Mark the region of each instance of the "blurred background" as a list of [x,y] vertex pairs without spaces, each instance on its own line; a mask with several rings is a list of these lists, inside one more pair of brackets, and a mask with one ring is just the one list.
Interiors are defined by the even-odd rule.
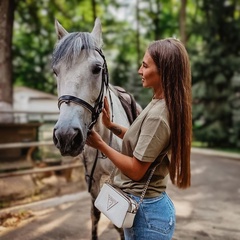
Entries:
[[[0,102],[10,104],[16,110],[24,110],[23,104],[27,104],[23,97],[19,100],[19,85],[51,94],[56,95],[56,85],[50,65],[52,52],[56,41],[56,37],[53,20],[57,19],[69,32],[78,31],[91,31],[96,17],[101,19],[103,29],[104,51],[109,66],[110,78],[111,83],[124,87],[133,94],[140,104],[144,107],[151,97],[152,93],[147,90],[142,89],[140,79],[137,73],[146,47],[151,41],[167,37],[175,37],[183,41],[189,53],[192,67],[193,119],[193,128],[194,144],[210,147],[238,149],[240,145],[240,2],[236,0],[136,0],[129,1],[117,0],[71,0],[67,1],[59,0],[41,0],[37,1],[31,0],[23,1],[1,0],[0,24]],[[40,104],[33,110],[38,111],[49,110],[46,106]],[[51,109],[57,109],[55,104]],[[36,95],[34,101],[38,103]],[[0,110],[4,108],[2,103]],[[49,95],[48,99],[53,97]]]
[[[19,167],[13,166],[14,160],[9,166],[9,159],[15,160],[23,155],[31,158],[35,163],[44,159],[48,159],[48,166],[53,158],[62,159],[59,154],[54,148],[49,148],[52,143],[52,128],[58,117],[56,86],[51,67],[51,57],[56,41],[54,22],[56,18],[68,32],[79,31],[83,32],[92,30],[96,17],[101,18],[104,44],[103,49],[108,65],[111,83],[123,87],[134,95],[137,100],[144,108],[152,96],[152,92],[142,88],[140,79],[137,73],[147,46],[151,41],[167,37],[176,37],[184,43],[189,53],[192,68],[193,122],[193,146],[200,147],[215,148],[232,152],[240,153],[240,2],[236,0],[124,0],[50,0],[25,0],[0,0],[0,143],[4,146],[0,148],[0,171],[5,172]],[[30,142],[42,141],[42,145],[25,145]],[[9,143],[22,143],[18,147]],[[47,158],[44,151],[47,146],[48,152]]]

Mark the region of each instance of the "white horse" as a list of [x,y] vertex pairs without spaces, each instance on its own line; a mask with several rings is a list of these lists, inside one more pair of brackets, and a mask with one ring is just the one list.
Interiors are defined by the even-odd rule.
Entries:
[[[94,27],[91,33],[79,32],[69,33],[55,20],[55,27],[58,39],[53,55],[52,66],[54,74],[56,78],[58,95],[59,99],[58,104],[60,111],[59,118],[54,128],[53,139],[56,146],[60,151],[62,155],[76,156],[81,154],[85,168],[86,178],[88,185],[89,191],[92,197],[92,239],[97,239],[97,224],[100,218],[100,212],[95,208],[93,204],[100,190],[100,180],[103,175],[109,175],[113,168],[111,161],[98,151],[86,145],[85,144],[88,132],[92,127],[96,130],[108,144],[117,150],[121,152],[121,139],[113,135],[101,122],[101,113],[103,106],[103,100],[106,95],[111,109],[112,122],[113,121],[127,127],[130,125],[127,115],[119,98],[118,93],[110,83],[109,85],[107,65],[104,56],[101,50],[102,44],[102,33],[100,20],[96,19]],[[121,229],[121,239],[125,238]]]

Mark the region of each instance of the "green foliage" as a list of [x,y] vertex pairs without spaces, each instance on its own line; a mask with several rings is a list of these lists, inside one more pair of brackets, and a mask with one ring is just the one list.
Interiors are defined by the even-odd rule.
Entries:
[[[65,28],[71,32],[78,31],[91,31],[95,20],[94,15],[101,17],[104,32],[103,36],[105,44],[109,44],[109,49],[117,37],[111,40],[106,37],[107,33],[109,35],[118,29],[121,31],[123,23],[115,21],[113,16],[104,12],[108,7],[109,1],[90,1],[85,0],[79,1],[74,0],[64,1],[63,0],[57,1],[44,0],[36,1],[29,0],[27,1],[19,1],[16,7],[15,16],[15,24],[13,40],[13,53],[14,75],[14,85],[26,85],[30,87],[52,93],[56,93],[56,86],[55,81],[52,75],[51,66],[51,55],[57,39],[55,34],[54,23],[56,18]],[[115,0],[110,2],[116,7],[119,7]],[[94,2],[96,3],[95,10],[92,4]],[[105,26],[109,26],[107,30]]]
[[[65,1],[61,0],[42,0],[38,1],[29,0],[25,1],[18,1],[16,6],[13,44],[14,84],[24,85],[51,93],[56,93],[55,81],[51,72],[51,56],[56,40],[54,25],[55,17],[68,31],[91,31],[95,15],[101,18],[103,29],[104,51],[109,67],[111,83],[122,86],[131,92],[144,108],[152,95],[151,91],[142,88],[140,78],[137,72],[147,45],[155,39],[174,36],[180,39],[179,20],[181,1],[173,0],[144,0],[138,1],[139,5],[135,6],[131,1],[107,0],[102,1],[74,0]],[[240,51],[240,17],[239,13],[240,3],[235,0],[196,0],[187,2],[186,32],[187,38],[187,47],[192,65],[193,97],[193,113],[194,139],[206,143],[210,146],[233,147],[240,147]]]
[[93,16],[85,9],[91,9],[90,1],[78,1],[74,0],[68,1],[49,1],[51,0],[34,1],[28,0],[30,1],[19,1],[16,7],[15,16],[15,26],[13,40],[13,53],[14,75],[14,81],[15,85],[26,85],[30,87],[52,93],[56,93],[56,86],[54,78],[52,77],[51,66],[51,56],[56,40],[54,25],[55,18],[63,24],[65,28],[74,31],[81,29],[81,31],[89,31],[93,25]]
[[191,52],[198,57],[192,58],[193,76],[193,95],[194,103],[193,107],[194,133],[195,138],[201,141],[208,142],[209,146],[220,146],[224,147],[233,146],[240,146],[239,135],[240,137],[239,124],[239,120],[235,120],[233,117],[235,113],[233,108],[235,101],[239,101],[239,86],[235,86],[233,83],[234,76],[239,75],[240,71],[239,67],[240,61],[240,56],[239,52],[240,44],[240,37],[239,33],[240,27],[240,21],[239,17],[235,17],[236,8],[235,1],[229,1],[227,6],[225,1],[213,0],[202,0],[201,7],[202,12],[205,16],[202,21],[193,26],[193,32],[202,36],[202,44],[198,48]]
[[146,30],[144,37],[151,41],[160,39],[165,37],[178,36],[179,34],[179,26],[178,19],[179,13],[180,1],[172,0],[144,0],[140,2],[139,6],[140,14],[139,12],[141,26]]
[[[13,41],[13,51],[14,59],[13,57],[14,71],[14,83],[20,85],[26,85],[30,87],[51,92],[53,91],[53,83],[50,79],[50,69],[49,65],[51,50],[52,52],[51,46],[54,46],[54,40],[52,34],[54,31],[53,25],[54,21],[53,12],[51,11],[53,8],[48,6],[47,1],[19,1],[15,13],[15,27]],[[52,21],[52,25],[48,23]]]

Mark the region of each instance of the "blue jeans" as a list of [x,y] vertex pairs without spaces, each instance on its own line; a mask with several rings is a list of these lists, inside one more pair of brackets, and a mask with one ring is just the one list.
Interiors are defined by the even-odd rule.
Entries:
[[[153,198],[148,198],[144,199],[142,203],[141,203],[134,220],[133,227],[131,228],[125,228],[124,231],[125,240],[171,240],[174,232],[176,220],[175,211],[174,205],[168,195],[164,191],[160,196]],[[140,198],[132,195],[129,195],[139,203]]]

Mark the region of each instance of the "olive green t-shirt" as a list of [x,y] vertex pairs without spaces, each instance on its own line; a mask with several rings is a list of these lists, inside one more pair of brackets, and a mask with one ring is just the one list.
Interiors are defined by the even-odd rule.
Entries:
[[166,189],[169,161],[166,154],[169,149],[170,139],[170,133],[168,109],[166,108],[165,100],[153,99],[152,100],[137,118],[129,128],[125,134],[122,145],[122,153],[131,157],[136,157],[139,161],[148,162],[153,162],[144,176],[140,181],[133,181],[125,175],[119,170],[117,170],[114,180],[114,184],[126,192],[131,193],[137,196],[141,196],[143,189],[152,169],[156,163],[162,162],[157,167],[153,175],[145,195],[146,198],[157,196]]

